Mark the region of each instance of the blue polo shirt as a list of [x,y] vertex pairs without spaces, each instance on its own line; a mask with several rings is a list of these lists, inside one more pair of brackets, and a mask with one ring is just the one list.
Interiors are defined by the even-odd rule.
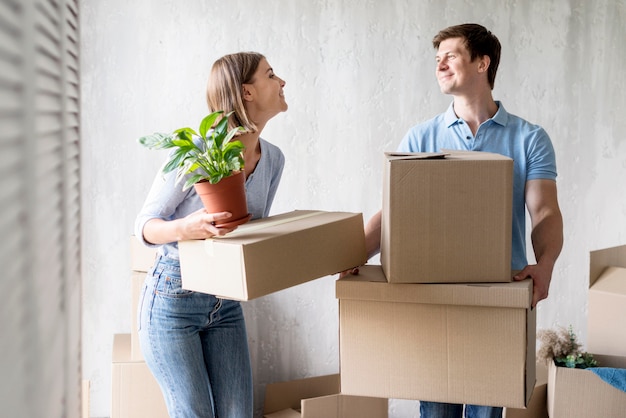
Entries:
[[525,228],[525,184],[527,180],[540,179],[556,180],[557,174],[554,148],[548,135],[543,128],[507,112],[501,103],[497,100],[498,110],[494,116],[481,124],[474,136],[466,122],[462,119],[457,117],[451,103],[446,112],[411,128],[402,140],[398,148],[402,152],[439,152],[443,149],[453,149],[497,153],[512,158],[514,163],[513,186],[512,270],[520,270],[527,266]]

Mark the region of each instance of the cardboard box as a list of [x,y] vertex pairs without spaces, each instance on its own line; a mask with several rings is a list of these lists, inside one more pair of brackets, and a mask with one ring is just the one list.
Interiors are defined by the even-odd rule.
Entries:
[[626,317],[626,245],[590,252],[590,278],[588,296],[588,325],[587,350],[594,353],[618,356],[626,356],[626,327],[623,322]]
[[336,282],[336,294],[339,301],[341,390],[343,394],[379,397],[524,408],[530,398],[535,382],[536,311],[531,309],[532,283],[530,279],[520,282],[471,284],[398,284],[386,282],[381,266],[367,265],[360,268],[359,276],[348,276]]
[[529,402],[526,409],[518,408],[504,408],[503,413],[503,418],[548,418],[547,405],[547,389],[548,373],[547,366],[542,363],[536,363],[536,382]]
[[115,334],[113,342],[112,369],[112,391],[111,418],[134,418],[139,417],[168,418],[168,414],[160,388],[144,361],[132,361],[130,354],[131,347],[130,334]]
[[145,279],[146,273],[144,272],[133,271],[131,274],[131,310],[130,314],[131,318],[131,360],[136,361],[144,360],[140,347],[138,332],[138,309],[140,293]]
[[507,282],[511,281],[512,193],[513,160],[502,155],[483,152],[450,151],[449,154],[415,153],[387,153],[384,174],[381,243],[381,262],[389,283]]
[[266,386],[264,413],[264,418],[388,418],[388,399],[340,395],[340,376],[336,374],[270,384]]
[[[551,363],[548,369],[548,412],[550,417],[555,418],[563,417],[572,418],[587,418],[591,417],[614,418],[623,418],[626,414],[626,392],[620,390],[605,382],[591,370],[558,367]],[[597,355],[593,354],[599,366],[606,367],[626,368],[626,357]]]
[[366,255],[362,213],[307,211],[295,211],[253,221],[240,226],[233,232],[224,237],[204,240],[179,241],[179,248],[183,288],[216,295],[225,298],[239,300],[248,300],[345,270],[365,263]]
[[145,272],[149,271],[153,266],[157,252],[155,248],[147,247],[138,241],[137,236],[131,235],[130,239],[131,269],[132,271]]

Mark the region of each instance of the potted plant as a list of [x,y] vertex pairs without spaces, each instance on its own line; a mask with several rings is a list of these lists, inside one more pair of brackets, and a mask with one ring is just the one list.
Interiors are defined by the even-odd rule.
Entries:
[[597,363],[592,354],[583,351],[582,347],[577,338],[570,324],[570,328],[560,327],[556,330],[550,329],[543,329],[538,331],[537,336],[541,343],[541,346],[537,354],[538,359],[548,364],[553,361],[555,365],[559,367],[578,368],[583,369],[597,366]]
[[233,226],[247,222],[252,215],[248,213],[245,192],[245,182],[243,153],[244,147],[240,140],[232,140],[238,132],[243,130],[242,126],[228,130],[228,119],[232,112],[224,115],[224,111],[216,111],[203,118],[197,132],[188,127],[178,129],[169,134],[157,133],[139,138],[139,142],[145,147],[155,150],[172,149],[162,169],[163,175],[176,170],[176,185],[186,178],[182,188],[186,190],[193,186],[200,197],[207,212],[212,213],[227,211],[233,214],[227,221],[216,223],[221,226]]

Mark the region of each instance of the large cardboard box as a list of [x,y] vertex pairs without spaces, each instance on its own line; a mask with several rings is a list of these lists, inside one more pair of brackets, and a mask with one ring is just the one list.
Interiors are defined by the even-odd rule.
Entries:
[[343,394],[379,397],[524,408],[530,398],[535,382],[535,349],[536,311],[531,309],[532,283],[530,279],[520,282],[471,284],[398,284],[386,282],[380,266],[367,265],[360,268],[359,276],[348,276],[336,282],[336,295],[339,300],[341,389]]
[[[623,418],[626,414],[626,392],[612,386],[604,381],[591,370],[558,367],[551,363],[548,369],[548,415],[553,418],[587,418],[591,417],[614,418]],[[608,356],[593,354],[599,366],[604,367],[626,368],[626,357]]]
[[264,418],[388,418],[388,400],[386,399],[344,395],[340,394],[340,378],[338,374],[329,375],[270,384],[266,386],[264,413]]
[[137,326],[137,315],[140,293],[146,274],[152,267],[154,263],[157,251],[155,248],[147,247],[140,243],[136,236],[130,235],[130,242],[131,276],[131,284],[130,288],[131,298],[131,310],[130,314],[131,326],[131,360],[136,361],[140,361],[144,359],[140,349]]
[[588,295],[588,325],[587,348],[589,352],[617,356],[626,356],[626,326],[624,322],[626,315],[626,245],[590,252],[590,279]]
[[411,153],[387,153],[384,174],[381,243],[381,262],[389,283],[507,282],[511,280],[512,191],[513,162],[510,158],[494,153],[451,151],[447,154]]
[[365,263],[366,255],[362,213],[310,211],[294,211],[253,221],[240,226],[233,232],[223,237],[204,240],[180,241],[179,247],[183,288],[237,300],[248,300],[348,269]]
[[112,391],[111,418],[135,418],[139,417],[168,418],[168,414],[162,394],[158,384],[144,361],[132,361],[130,353],[131,348],[130,339],[130,334],[115,334],[113,344],[112,367]]
[[542,362],[536,364],[536,383],[529,402],[526,408],[504,408],[503,415],[504,418],[548,418],[547,405],[547,392],[548,370],[546,365]]

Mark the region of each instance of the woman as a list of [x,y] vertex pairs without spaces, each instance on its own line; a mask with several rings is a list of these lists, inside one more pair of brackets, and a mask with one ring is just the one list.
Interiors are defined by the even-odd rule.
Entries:
[[[193,187],[182,193],[182,182],[176,185],[173,171],[164,178],[158,174],[135,224],[135,233],[146,245],[158,247],[158,257],[144,284],[138,312],[140,344],[145,360],[160,385],[171,417],[244,418],[253,416],[252,375],[244,320],[240,303],[182,289],[177,241],[221,236],[235,229],[215,226],[214,222],[231,217],[230,212],[207,213]],[[283,171],[284,157],[279,148],[259,137],[264,127],[272,117],[288,109],[283,93],[284,81],[276,75],[262,54],[245,52],[225,56],[214,62],[208,82],[207,99],[210,111],[234,111],[229,120],[229,129],[242,125],[246,131],[237,137],[245,146],[244,154],[248,211],[256,218],[267,217]]]

